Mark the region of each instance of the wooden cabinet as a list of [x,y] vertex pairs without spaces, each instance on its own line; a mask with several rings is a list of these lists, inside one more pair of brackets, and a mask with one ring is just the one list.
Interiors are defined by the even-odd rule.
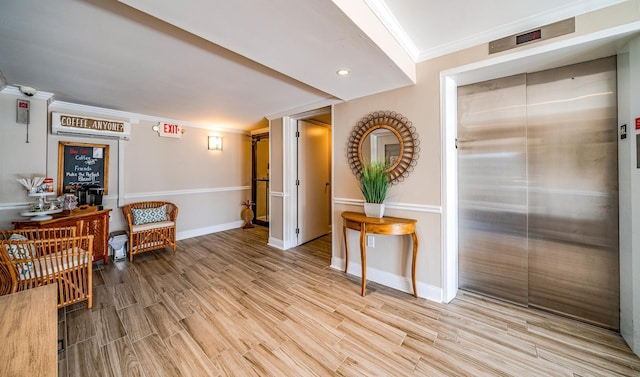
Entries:
[[108,262],[108,248],[109,226],[109,213],[112,209],[106,209],[97,211],[66,215],[62,213],[53,215],[54,219],[42,221],[29,221],[31,220],[13,222],[15,229],[53,227],[60,227],[77,226],[79,221],[83,221],[85,227],[88,227],[88,234],[94,235],[93,248],[93,262],[103,260],[106,265]]

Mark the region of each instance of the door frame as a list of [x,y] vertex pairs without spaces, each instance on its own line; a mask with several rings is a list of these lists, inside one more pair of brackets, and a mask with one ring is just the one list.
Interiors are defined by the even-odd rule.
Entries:
[[[300,136],[300,120],[315,126],[327,129],[330,135],[329,143],[331,143],[333,131],[331,125],[317,121],[313,119],[307,119],[303,118],[297,120],[296,149],[296,181],[300,180]],[[300,205],[300,185],[296,185],[295,195],[296,199],[295,203],[297,208],[296,221],[296,230],[298,230],[302,228],[300,220],[303,215],[302,207]],[[332,199],[331,195],[328,199],[328,208],[326,208],[329,221],[328,232],[327,234],[331,232],[332,226]],[[304,236],[302,229],[298,232],[296,232],[297,245],[304,243],[300,238],[300,234]],[[332,148],[329,148],[330,165],[332,165],[333,157]],[[329,181],[329,186],[332,187],[332,169],[329,165],[330,174]]]
[[[293,157],[288,161],[284,161],[283,187],[285,191],[291,193],[291,197],[287,198],[290,205],[285,205],[283,213],[283,234],[284,238],[283,242],[284,250],[299,245],[299,240],[296,232],[298,216],[298,200],[296,183],[298,166],[297,155],[297,139],[296,134],[299,120],[307,120],[311,117],[327,113],[327,106],[324,107],[288,116],[283,118],[283,123],[284,147],[287,151],[286,154]],[[330,155],[331,182],[334,182],[334,158],[333,147],[334,143],[333,120],[333,106],[329,106],[329,111],[331,114],[331,124],[329,125],[331,132],[331,144]],[[333,214],[334,185],[331,183],[330,204],[330,213]],[[330,226],[333,230],[333,215],[330,218]]]
[[[266,211],[267,221],[258,220],[257,215],[257,173],[256,169],[257,161],[257,142],[265,139],[270,140],[270,135],[269,132],[251,134],[251,186],[254,217],[252,223],[268,227],[269,226],[270,212],[271,207],[270,205],[271,195],[269,194],[267,198]],[[267,190],[268,191],[270,182],[266,181]],[[268,144],[269,150],[270,148],[270,141]],[[270,157],[268,162],[266,163],[270,164]],[[270,150],[268,155],[270,156]]]
[[456,297],[458,289],[458,250],[457,153],[456,145],[457,131],[457,87],[469,84],[522,73],[531,72],[573,64],[618,54],[623,51],[609,51],[588,55],[598,45],[607,40],[615,46],[615,39],[640,29],[640,23],[635,23],[563,40],[555,41],[522,50],[516,48],[512,53],[491,58],[440,72],[441,169],[442,173],[441,188],[442,197],[441,258],[442,291],[441,298],[443,302],[449,302]]

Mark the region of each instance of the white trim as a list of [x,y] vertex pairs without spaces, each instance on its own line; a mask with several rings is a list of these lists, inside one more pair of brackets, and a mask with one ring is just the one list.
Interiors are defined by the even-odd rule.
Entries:
[[24,94],[15,86],[9,84],[0,91],[0,93],[4,94],[24,97],[24,99],[40,99],[48,101],[52,99],[54,95],[53,93],[38,91],[33,96],[29,97]]
[[283,240],[274,238],[273,237],[269,237],[269,239],[267,245],[273,247],[277,248],[281,250],[285,250],[284,244]]
[[126,118],[133,124],[139,123],[141,120],[153,122],[176,123],[187,127],[191,127],[230,133],[245,134],[249,135],[249,131],[244,130],[224,128],[203,124],[174,119],[160,117],[149,115],[109,109],[100,107],[84,105],[61,101],[53,100],[49,106],[49,111],[60,111],[99,114],[105,116],[112,116]]
[[298,192],[296,184],[298,159],[297,152],[298,140],[296,136],[298,119],[286,116],[282,118],[283,124],[283,144],[284,149],[283,156],[283,187],[286,194],[286,200],[283,200],[283,238],[285,249],[292,247],[298,246],[298,234],[295,232],[297,224],[298,208],[297,198]]
[[[470,84],[479,80],[486,80],[512,75],[517,73],[511,71],[504,73],[500,76],[499,70],[497,75],[490,75],[477,80],[468,80],[469,73],[478,70],[499,67],[502,63],[523,63],[517,65],[520,69],[524,64],[523,59],[531,58],[548,53],[555,53],[567,48],[576,47],[590,43],[618,36],[629,35],[640,30],[640,21],[630,23],[584,35],[522,50],[513,51],[513,52],[450,69],[440,72],[440,77],[449,77],[454,80],[458,80],[457,85],[463,85]],[[528,67],[527,70],[534,71],[539,68],[533,67]]]
[[221,192],[242,191],[251,190],[251,186],[240,186],[236,187],[227,187],[207,188],[199,189],[177,190],[169,191],[149,192],[129,194],[124,195],[125,199],[135,199],[153,197],[175,196],[182,195],[198,194],[215,193]]
[[369,7],[379,19],[414,62],[417,62],[418,57],[421,53],[395,17],[387,6],[385,1],[381,0],[364,0]]
[[457,212],[458,208],[457,197],[457,150],[455,145],[457,134],[457,86],[455,81],[449,77],[442,77],[440,81],[441,91],[440,97],[441,113],[441,170],[443,174],[441,184],[443,216],[441,224],[441,259],[442,293],[444,302],[449,302],[455,298],[458,288],[458,221]]
[[196,237],[218,232],[239,228],[245,223],[241,220],[232,222],[220,224],[212,226],[200,228],[177,232],[176,237],[177,240],[181,240]]
[[620,3],[626,0],[577,0],[563,6],[552,8],[545,12],[532,15],[529,17],[474,34],[460,39],[424,50],[420,50],[408,36],[398,21],[383,0],[364,0],[411,58],[417,63],[458,51],[483,44],[499,38],[522,32],[548,24],[584,14]]
[[126,144],[124,140],[118,140],[118,191],[117,189],[118,195],[118,206],[121,207],[125,205],[124,197],[125,189],[125,174],[126,164],[124,163],[125,159],[125,146]]
[[251,130],[250,133],[251,136],[265,134],[270,134],[270,127],[265,127],[263,128],[258,129],[254,130]]
[[[343,102],[343,100],[335,98],[329,98],[314,103],[283,111],[265,116],[266,119],[271,120],[288,117],[290,116],[298,118],[301,113],[312,112],[321,108],[331,106],[337,103]],[[283,124],[284,126],[285,119],[283,119]]]
[[288,197],[289,195],[283,192],[279,192],[271,191],[270,194],[270,196],[275,197],[280,197],[285,198],[283,197]]
[[16,203],[0,203],[0,211],[8,210],[23,209],[29,205],[34,203],[28,202],[20,202]]
[[640,29],[640,20],[596,32],[527,49],[516,51],[500,56],[454,68],[440,72],[441,123],[442,199],[443,212],[442,231],[442,271],[443,298],[446,303],[455,297],[458,287],[458,278],[457,209],[457,167],[455,143],[455,137],[457,125],[457,86],[520,73],[505,69],[518,62],[518,67],[526,67],[533,72],[536,68],[531,65],[527,64],[528,60],[534,61],[541,56],[548,57],[552,53],[561,52],[567,48],[576,47],[618,36],[628,35]]
[[[394,209],[410,211],[427,213],[431,213],[442,214],[442,207],[440,206],[427,205],[404,203],[390,202],[385,202],[385,209]],[[334,198],[333,203],[335,204],[356,206],[363,207],[365,201],[360,199],[338,198]]]
[[[413,295],[412,283],[410,277],[402,276],[373,268],[367,266],[367,280],[372,281],[391,288]],[[418,293],[418,297],[423,298],[440,303],[442,302],[442,289],[423,282],[417,281],[416,286]],[[361,278],[362,274],[362,264],[351,261],[349,264],[347,273]],[[331,268],[344,272],[344,267],[345,263],[344,259],[333,257],[331,263]]]

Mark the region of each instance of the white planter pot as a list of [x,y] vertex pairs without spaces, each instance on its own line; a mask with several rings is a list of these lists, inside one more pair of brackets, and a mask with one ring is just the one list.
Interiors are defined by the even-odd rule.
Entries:
[[384,214],[384,203],[369,203],[365,202],[364,205],[364,210],[365,214],[367,217],[378,218],[382,218]]

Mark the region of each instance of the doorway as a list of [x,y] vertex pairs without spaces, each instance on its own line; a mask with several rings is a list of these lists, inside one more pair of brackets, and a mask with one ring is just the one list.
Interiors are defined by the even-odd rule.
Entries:
[[269,226],[269,204],[270,192],[269,169],[269,133],[252,134],[252,200],[254,204],[254,216],[253,223],[264,226]]
[[297,206],[297,244],[300,245],[331,233],[331,126],[318,120],[310,119],[299,119],[297,123],[297,130],[296,134],[297,144],[296,190]]
[[616,60],[612,57],[549,70],[488,81],[458,88],[458,219],[459,287],[527,306],[539,308],[612,329],[619,329],[619,303],[617,143]]

